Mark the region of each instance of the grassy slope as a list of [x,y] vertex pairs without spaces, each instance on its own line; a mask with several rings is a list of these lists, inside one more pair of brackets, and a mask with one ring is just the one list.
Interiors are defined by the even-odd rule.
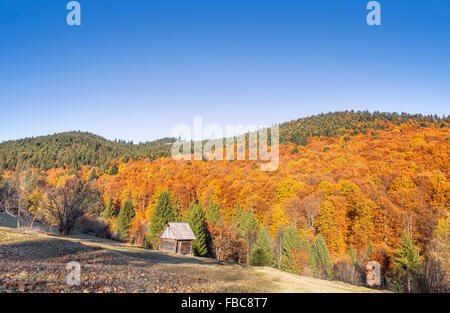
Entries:
[[[368,288],[354,286],[340,282],[322,280],[290,274],[270,268],[260,268],[220,262],[212,259],[179,256],[126,245],[113,241],[86,236],[66,237],[19,230],[12,228],[0,227],[0,292],[374,292]],[[68,286],[65,282],[68,271],[64,268],[69,261],[78,261],[81,265],[82,286]]]

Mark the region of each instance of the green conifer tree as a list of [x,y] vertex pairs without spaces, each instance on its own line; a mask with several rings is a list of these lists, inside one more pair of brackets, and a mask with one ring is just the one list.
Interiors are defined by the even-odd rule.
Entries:
[[116,216],[116,209],[114,205],[113,198],[111,197],[109,197],[107,205],[105,209],[101,214],[101,216],[105,219],[110,219]]
[[247,246],[247,264],[250,260],[250,255],[258,236],[258,232],[259,226],[255,216],[252,209],[245,210],[241,210],[239,205],[239,215],[237,215],[235,220],[236,226],[240,235],[246,240]]
[[208,222],[214,223],[214,224],[218,222],[220,218],[220,207],[218,203],[212,199],[211,199],[207,208],[206,214],[206,218]]
[[192,203],[189,208],[186,217],[186,221],[190,226],[196,238],[192,244],[192,248],[195,254],[199,256],[203,256],[207,255],[208,251],[206,242],[208,238],[208,232],[205,224],[206,218],[205,214],[201,205]]
[[323,276],[327,278],[332,279],[334,275],[333,270],[334,266],[331,260],[331,258],[324,239],[320,233],[316,238],[316,239],[312,248],[316,261],[317,270],[319,278]]
[[237,225],[239,222],[241,217],[242,211],[240,205],[239,201],[238,203],[237,201],[235,211],[233,217],[232,223],[235,225]]
[[182,217],[182,207],[179,199],[177,197],[174,202],[175,202],[173,206],[173,221],[176,222],[181,222],[183,218]]
[[146,245],[156,250],[159,246],[160,240],[160,236],[162,232],[165,228],[169,222],[173,222],[178,220],[179,216],[175,212],[171,199],[170,193],[167,191],[163,191],[159,196],[154,210],[151,218],[149,230],[148,229],[146,240]]
[[308,263],[308,267],[314,276],[317,277],[317,264],[315,256],[310,243],[307,237],[305,236],[301,242],[302,248],[306,253],[308,258],[307,265]]
[[294,263],[294,253],[297,253],[301,248],[301,243],[299,235],[297,229],[293,226],[289,226],[284,234],[283,243],[283,248],[281,258],[281,269],[287,272],[295,273],[299,273],[297,268],[295,268]]
[[129,230],[131,222],[134,217],[135,213],[132,201],[129,199],[124,202],[124,203],[121,209],[120,210],[117,220],[117,228],[118,238],[123,241],[128,241],[129,237]]
[[372,243],[373,242],[370,242],[366,252],[366,260],[370,260],[371,257],[374,251],[374,247]]
[[271,248],[271,242],[269,230],[266,228],[262,228],[259,232],[257,241],[252,251],[250,258],[250,265],[257,266],[275,266],[274,254]]
[[402,241],[400,249],[396,251],[395,255],[396,255],[394,264],[396,271],[395,275],[398,280],[404,283],[405,289],[409,294],[412,290],[412,285],[415,280],[419,278],[422,272],[422,258],[419,254],[419,250],[414,244],[410,236],[406,232],[402,236]]
[[356,264],[357,262],[357,257],[356,252],[352,244],[350,244],[348,250],[348,254],[350,258],[351,259],[353,264]]

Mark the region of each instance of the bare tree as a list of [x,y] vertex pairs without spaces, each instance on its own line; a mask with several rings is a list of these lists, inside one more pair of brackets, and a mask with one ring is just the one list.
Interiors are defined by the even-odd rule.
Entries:
[[69,178],[62,187],[48,187],[47,190],[43,205],[44,208],[51,218],[53,223],[57,225],[59,233],[66,235],[70,234],[76,222],[84,213],[98,205],[98,201],[97,192],[88,184],[83,182],[77,178]]
[[306,221],[306,225],[305,226],[311,229],[315,228],[314,227],[314,223],[317,216],[317,212],[319,211],[320,202],[318,198],[314,195],[309,195],[301,200],[300,209],[300,211],[303,215]]
[[6,180],[3,185],[0,189],[0,209],[4,210],[8,214],[13,216],[15,215],[17,219],[17,228],[21,228],[21,219],[28,216],[27,203],[30,193],[30,173],[26,172],[16,174],[15,179]]
[[14,216],[17,212],[16,190],[13,187],[13,183],[9,180],[5,180],[0,188],[0,211],[3,211],[12,216]]

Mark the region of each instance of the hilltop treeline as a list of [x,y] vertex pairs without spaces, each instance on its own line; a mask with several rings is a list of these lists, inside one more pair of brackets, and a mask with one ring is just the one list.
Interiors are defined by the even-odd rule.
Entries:
[[0,170],[18,170],[35,167],[43,170],[47,170],[51,168],[61,168],[68,167],[78,170],[85,165],[107,168],[113,159],[125,161],[132,159],[144,158],[155,159],[161,157],[169,156],[170,148],[170,143],[174,142],[175,138],[165,138],[151,142],[135,144],[121,140],[111,141],[96,135],[84,132],[66,132],[53,135],[34,137],[0,143]]
[[449,117],[439,117],[436,115],[431,115],[425,116],[421,114],[395,113],[378,112],[378,111],[371,113],[367,111],[343,111],[316,115],[299,119],[284,123],[280,125],[280,143],[287,143],[291,142],[300,145],[307,145],[309,137],[336,137],[345,135],[352,136],[359,134],[366,134],[370,131],[383,130],[393,125],[407,124],[416,124],[416,128],[428,127],[430,122],[439,127],[446,127],[450,121]]
[[[162,157],[170,157],[171,145],[176,139],[172,138],[165,138],[151,142],[135,144],[119,140],[111,141],[96,135],[84,132],[66,132],[53,135],[34,137],[0,143],[0,170],[18,170],[35,167],[42,170],[47,170],[51,168],[63,168],[67,166],[79,170],[83,165],[96,166],[105,169],[110,165],[111,160],[123,160],[145,158],[152,160]],[[415,124],[417,128],[427,127],[431,124],[437,127],[447,127],[450,117],[426,116],[419,114],[396,113],[364,112],[343,111],[312,116],[280,124],[280,143],[286,144],[291,143],[304,146],[308,143],[308,137],[336,137],[345,135],[347,139],[358,134],[363,134],[387,128],[393,125],[407,124]]]

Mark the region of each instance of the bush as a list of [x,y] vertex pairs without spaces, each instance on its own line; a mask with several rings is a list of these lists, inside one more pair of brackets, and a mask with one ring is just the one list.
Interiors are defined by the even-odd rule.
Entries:
[[426,293],[448,293],[450,290],[449,286],[447,284],[445,271],[442,270],[441,263],[438,257],[430,253],[426,253],[425,260],[423,265],[424,269],[423,273],[419,279],[419,288],[421,292]]
[[99,217],[95,217],[92,213],[87,213],[77,220],[75,227],[75,231],[79,233],[106,238],[111,237],[108,230],[108,226],[104,218]]
[[341,281],[354,285],[365,285],[365,272],[364,267],[360,264],[355,263],[349,258],[344,258],[336,262],[334,266],[334,271],[335,279]]

